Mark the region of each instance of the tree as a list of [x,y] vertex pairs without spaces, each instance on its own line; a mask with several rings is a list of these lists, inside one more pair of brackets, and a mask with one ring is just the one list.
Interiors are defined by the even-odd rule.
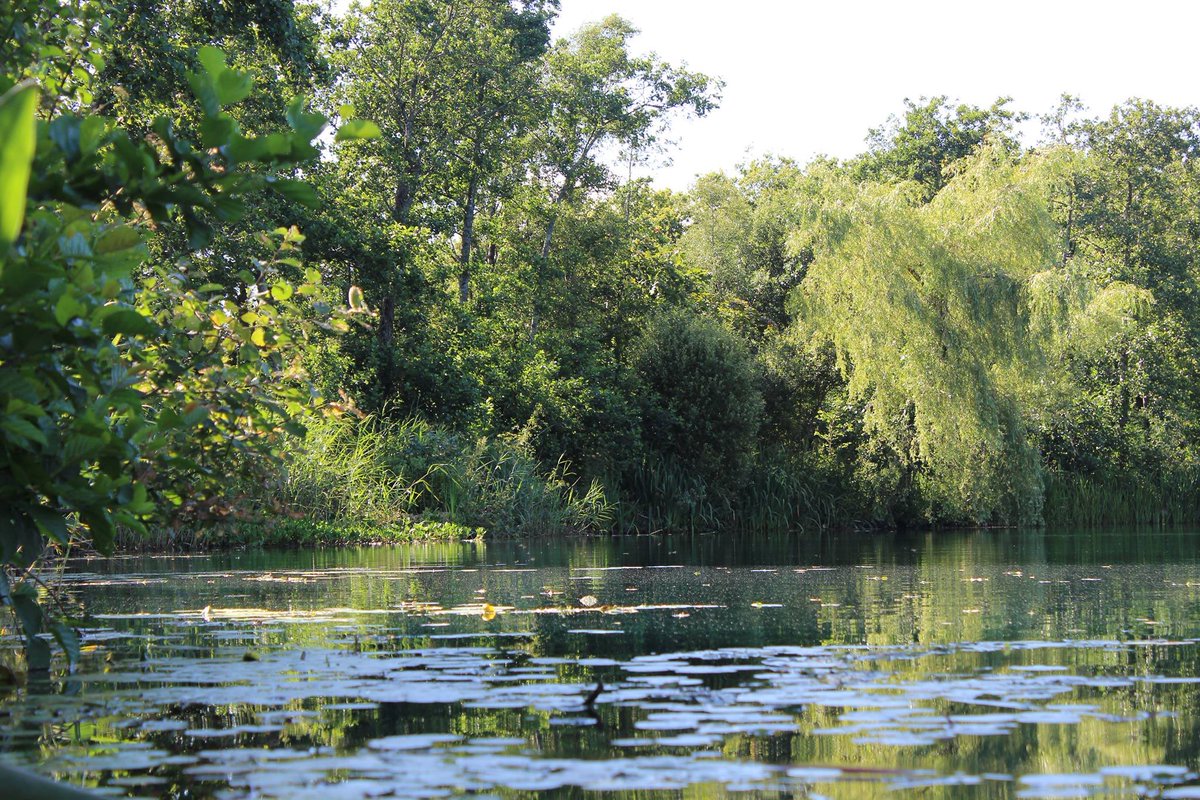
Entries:
[[1006,108],[1011,98],[999,98],[987,109],[965,104],[952,107],[946,96],[906,100],[903,117],[891,116],[884,126],[870,131],[868,137],[869,151],[853,163],[855,175],[861,180],[905,180],[919,183],[922,200],[929,201],[949,180],[948,167],[969,156],[987,139],[1013,153],[1019,150],[1013,127],[1026,119],[1026,115]]
[[454,150],[452,193],[461,209],[458,288],[460,303],[469,302],[472,261],[477,239],[476,219],[485,195],[490,190],[493,206],[511,195],[511,185],[524,176],[520,141],[536,123],[535,115],[538,90],[538,66],[549,45],[549,24],[557,7],[557,0],[525,0],[520,8],[503,7],[493,27],[479,32],[485,40],[479,43],[475,62],[469,69],[466,123],[457,137],[458,145]]
[[[327,48],[338,77],[327,94],[329,108],[350,109],[378,121],[383,135],[370,145],[337,160],[328,184],[337,193],[338,237],[346,245],[347,232],[355,230],[371,252],[352,261],[369,300],[381,313],[375,341],[369,344],[356,337],[353,346],[359,366],[367,370],[373,384],[362,397],[371,407],[427,411],[436,415],[458,414],[463,403],[447,396],[464,397],[452,375],[461,371],[455,346],[469,320],[466,314],[442,308],[437,296],[453,273],[462,305],[469,299],[481,207],[495,207],[521,171],[514,144],[532,123],[529,111],[539,60],[549,40],[548,26],[557,4],[550,0],[450,2],[446,0],[386,0],[365,6],[353,5],[329,36]],[[436,338],[420,333],[440,326]]]
[[690,193],[689,224],[681,244],[690,265],[706,270],[712,277],[711,289],[732,327],[752,342],[760,342],[769,332],[784,331],[791,319],[786,307],[788,294],[802,280],[812,253],[792,250],[787,241],[802,217],[805,174],[795,163],[785,159],[765,159],[743,166],[734,178],[718,175],[703,176]]
[[928,516],[964,521],[1037,519],[1042,489],[1037,453],[1028,438],[1022,404],[1030,365],[1037,363],[1038,343],[1031,334],[1026,293],[1033,279],[1056,264],[1058,234],[1044,202],[1051,159],[1014,160],[998,147],[985,148],[926,203],[923,189],[909,184],[854,184],[842,172],[828,170],[825,187],[793,245],[813,248],[816,256],[796,296],[802,329],[833,344],[852,399],[861,404],[866,435],[893,451],[921,488]]
[[[1200,389],[1189,377],[1200,363],[1200,276],[1196,267],[1200,254],[1195,233],[1200,223],[1196,158],[1200,153],[1200,111],[1159,106],[1145,100],[1131,100],[1113,109],[1107,117],[1062,123],[1060,136],[1078,150],[1054,210],[1065,232],[1068,268],[1099,283],[1128,284],[1153,294],[1155,312],[1138,325],[1112,329],[1108,338],[1064,351],[1064,359],[1082,388],[1071,413],[1056,419],[1047,431],[1049,453],[1056,465],[1099,473],[1131,470],[1145,476],[1194,464],[1187,445],[1200,429]],[[1105,431],[1074,436],[1071,431]]]
[[753,360],[743,341],[715,322],[695,315],[668,311],[655,318],[633,355],[632,363],[645,392],[642,433],[647,449],[690,477],[698,478],[715,495],[724,494],[727,498],[740,489],[757,449],[756,435],[760,424],[763,401],[756,382]]
[[[50,105],[51,119],[37,119],[39,87],[31,79],[14,83],[0,99],[0,352],[0,599],[15,610],[23,627],[30,670],[47,670],[51,654],[41,632],[51,632],[70,654],[79,644],[72,630],[39,608],[33,567],[50,541],[65,545],[78,532],[103,553],[110,549],[118,526],[141,531],[144,518],[190,512],[223,488],[231,468],[277,457],[283,432],[299,430],[291,419],[316,400],[295,363],[295,347],[332,310],[319,298],[319,273],[308,269],[300,282],[285,278],[284,269],[301,269],[295,252],[302,238],[295,230],[281,229],[263,237],[276,256],[243,276],[246,306],[234,309],[215,287],[199,284],[175,263],[157,264],[148,260],[155,229],[179,219],[194,250],[210,243],[209,218],[237,219],[246,209],[240,199],[270,186],[307,198],[303,185],[281,175],[318,154],[313,141],[327,125],[323,117],[306,112],[300,99],[287,106],[288,131],[247,136],[226,109],[251,94],[251,76],[228,67],[220,50],[203,47],[197,55],[202,68],[188,77],[201,105],[201,150],[182,137],[165,116],[152,123],[154,138],[135,139],[103,116],[73,113],[83,98],[61,96]],[[45,41],[24,46],[50,62],[68,51]],[[54,5],[65,30],[87,30],[73,21],[74,8]]]
[[[296,5],[294,0],[255,0],[215,3],[202,0],[105,0],[108,24],[99,40],[106,57],[95,77],[95,104],[133,134],[146,133],[156,116],[169,115],[180,128],[192,134],[201,114],[187,76],[201,68],[196,56],[200,46],[220,47],[233,67],[268,77],[273,87],[285,87],[292,96],[311,92],[326,78],[327,67],[317,50],[319,17],[314,6]],[[284,108],[272,91],[259,90],[228,111],[244,129],[255,133],[285,125]]]
[[720,83],[704,75],[671,66],[652,55],[636,57],[629,53],[629,42],[639,31],[615,14],[598,23],[583,26],[573,37],[558,41],[547,59],[543,90],[547,111],[546,123],[535,135],[536,161],[542,182],[551,190],[541,257],[549,257],[559,206],[574,200],[576,194],[609,186],[611,175],[602,160],[606,148],[646,149],[655,143],[667,121],[674,112],[690,112],[702,117],[716,107]]

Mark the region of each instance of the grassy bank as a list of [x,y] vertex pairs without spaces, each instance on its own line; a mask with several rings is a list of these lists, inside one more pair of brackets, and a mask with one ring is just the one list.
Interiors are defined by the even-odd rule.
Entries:
[[[420,421],[342,416],[309,421],[306,435],[289,443],[288,457],[278,472],[251,485],[231,485],[240,509],[224,519],[202,521],[157,530],[147,537],[124,534],[117,545],[125,551],[198,550],[250,547],[311,547],[362,546],[574,533],[720,531],[759,535],[891,527],[940,527],[919,515],[881,516],[867,497],[833,466],[817,461],[759,459],[739,485],[708,486],[703,477],[662,459],[644,461],[621,479],[585,482],[572,476],[565,462],[546,468],[518,439],[476,439]],[[1181,473],[1163,477],[1104,481],[1057,473],[1046,475],[1045,524],[1056,526],[1163,525],[1200,522],[1200,491],[1194,475]]]
[[522,536],[609,530],[613,522],[613,509],[598,481],[583,484],[571,476],[565,463],[545,470],[519,442],[502,439],[477,440],[418,421],[342,416],[309,420],[306,435],[288,442],[287,458],[277,473],[252,483],[235,481],[228,489],[236,512],[222,519],[198,521],[153,531],[149,537],[123,534],[118,543],[120,550],[211,549],[248,546],[324,546],[393,544],[435,540],[448,541],[473,539],[485,536]]
[[388,525],[346,521],[332,521],[282,517],[263,521],[235,522],[188,526],[180,529],[162,528],[152,531],[149,536],[125,534],[119,538],[118,549],[125,552],[194,551],[231,549],[250,547],[284,548],[307,547],[358,547],[403,544],[436,541],[468,541],[485,537],[486,529],[467,527],[453,522],[410,518]]

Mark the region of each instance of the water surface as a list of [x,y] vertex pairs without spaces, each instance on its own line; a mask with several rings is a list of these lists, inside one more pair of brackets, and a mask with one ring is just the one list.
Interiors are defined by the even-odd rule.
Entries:
[[558,540],[78,561],[63,578],[94,615],[82,665],[51,684],[0,694],[0,757],[116,796],[214,798],[440,797],[465,793],[512,796],[534,793],[715,796],[749,792],[765,796],[1076,797],[1105,796],[1200,797],[1200,561],[1200,534],[1172,532],[1069,533],[953,532],[914,537],[863,535],[756,542],[712,536]]

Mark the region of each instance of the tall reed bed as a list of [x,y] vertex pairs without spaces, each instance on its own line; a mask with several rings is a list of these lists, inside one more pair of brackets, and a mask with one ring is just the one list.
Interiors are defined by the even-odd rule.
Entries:
[[688,532],[722,530],[737,533],[813,532],[827,529],[839,522],[842,494],[836,480],[820,469],[804,463],[785,463],[764,458],[755,464],[740,484],[710,485],[703,477],[687,471],[667,459],[645,459],[624,483],[617,527],[624,530]]
[[565,461],[545,469],[521,444],[503,439],[475,440],[416,419],[396,420],[373,417],[361,419],[339,417],[312,422],[304,439],[298,441],[278,482],[267,488],[264,500],[290,515],[319,520],[390,526],[415,518],[483,528],[496,535],[532,535],[571,530],[604,530],[612,523],[612,509],[598,481],[583,485],[574,480]]
[[1180,469],[1159,474],[1135,475],[1120,479],[1050,473],[1047,477],[1044,517],[1048,525],[1095,526],[1128,525],[1162,525],[1200,522],[1200,476],[1195,469]]

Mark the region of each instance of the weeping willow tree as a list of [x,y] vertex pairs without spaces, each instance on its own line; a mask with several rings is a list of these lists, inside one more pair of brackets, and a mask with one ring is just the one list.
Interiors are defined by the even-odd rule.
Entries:
[[851,398],[860,405],[865,435],[895,455],[911,480],[927,518],[963,522],[1027,522],[1039,520],[1043,494],[1041,461],[1031,429],[1071,392],[1067,371],[1056,366],[1071,351],[1091,347],[1134,319],[1149,300],[1148,293],[1125,284],[1101,284],[1062,258],[1062,237],[1049,212],[1048,198],[1067,170],[1070,153],[1052,152],[1015,157],[1000,148],[985,146],[957,165],[953,177],[926,203],[921,188],[911,183],[853,183],[842,171],[827,169],[806,201],[806,220],[791,239],[793,249],[809,248],[816,256],[792,301],[799,325],[817,342],[832,343]]

